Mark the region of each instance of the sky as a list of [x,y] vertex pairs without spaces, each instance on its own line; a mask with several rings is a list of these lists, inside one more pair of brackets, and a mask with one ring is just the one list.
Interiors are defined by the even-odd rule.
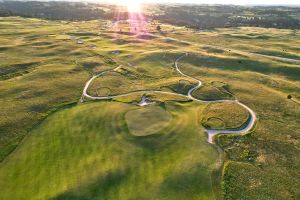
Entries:
[[[226,4],[245,5],[300,5],[300,0],[132,0],[132,2],[138,1],[142,2],[161,3],[189,3],[208,4]],[[120,0],[111,0],[107,2],[120,2]],[[106,1],[104,0],[92,0],[95,1]],[[124,2],[129,2],[129,0],[124,0]]]
[[[292,5],[290,6],[296,5],[298,8],[300,5],[300,0],[35,0],[38,1],[71,1],[78,2],[82,1],[83,2],[102,2],[115,3],[122,2],[122,4],[135,4],[136,2],[145,3],[183,3],[204,4],[221,4],[242,5]],[[28,0],[23,0],[26,1],[30,1]],[[11,0],[7,0],[5,1],[9,1]],[[0,0],[1,3],[2,0]]]

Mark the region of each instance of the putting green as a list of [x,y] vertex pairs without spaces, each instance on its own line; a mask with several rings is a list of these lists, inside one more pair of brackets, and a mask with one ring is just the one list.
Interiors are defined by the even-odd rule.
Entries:
[[154,134],[159,132],[169,125],[169,123],[172,118],[170,114],[159,106],[147,106],[149,107],[144,107],[134,110],[132,110],[126,113],[125,117],[130,133],[136,136],[145,136]]

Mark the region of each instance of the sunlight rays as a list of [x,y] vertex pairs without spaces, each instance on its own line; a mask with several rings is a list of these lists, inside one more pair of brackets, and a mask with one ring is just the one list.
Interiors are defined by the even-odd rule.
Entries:
[[[127,8],[127,12],[125,13],[125,17],[127,21],[129,24],[129,32],[136,34],[136,35],[145,34],[147,33],[147,21],[144,16],[143,14],[142,7],[142,0],[138,0],[132,1],[129,0],[125,1],[121,1],[121,0],[116,3]],[[121,14],[122,11],[118,10],[115,14],[115,19],[116,21],[114,29],[116,31],[124,31],[119,28],[118,23],[119,21],[124,20],[124,13]]]

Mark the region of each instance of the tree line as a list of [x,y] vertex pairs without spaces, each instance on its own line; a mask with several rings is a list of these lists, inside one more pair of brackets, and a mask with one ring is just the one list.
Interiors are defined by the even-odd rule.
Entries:
[[[185,26],[198,29],[204,29],[228,27],[249,26],[273,28],[281,28],[300,29],[300,8],[286,7],[253,7],[231,6],[224,6],[217,5],[213,6],[193,5],[156,5],[156,9],[150,9],[145,15],[150,19],[154,19],[166,23]],[[31,1],[27,2],[19,1],[4,1],[0,3],[0,16],[4,17],[9,16],[16,16],[48,19],[53,20],[83,20],[106,19],[115,20],[128,18],[128,12],[125,10],[120,10],[120,8],[115,5],[91,3],[69,2],[45,2]]]

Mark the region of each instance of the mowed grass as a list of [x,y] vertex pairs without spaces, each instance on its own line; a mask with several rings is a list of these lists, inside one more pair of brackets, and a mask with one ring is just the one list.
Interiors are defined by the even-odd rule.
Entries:
[[203,126],[209,129],[219,129],[223,130],[228,129],[238,129],[242,127],[248,121],[249,115],[248,111],[239,105],[235,103],[212,103],[207,106],[202,113],[203,118],[201,122]]
[[161,132],[160,131],[168,126],[172,116],[162,108],[158,106],[147,106],[149,107],[144,107],[134,110],[127,112],[125,116],[126,122],[128,126],[130,133],[136,136],[144,136],[151,135],[157,133]]
[[[186,104],[172,103],[165,104],[166,111],[171,113],[173,117],[168,128],[154,135],[141,137],[133,136],[129,131],[126,124],[125,115],[128,111],[136,110],[136,106],[122,103],[104,102],[98,102],[78,106],[55,113],[48,118],[30,134],[13,154],[4,162],[0,166],[0,177],[1,199],[33,199],[125,199],[213,199],[211,173],[214,168],[218,154],[214,147],[207,143],[205,135],[197,124],[197,107],[203,107],[199,104],[191,103]],[[148,122],[143,121],[147,127]]]

